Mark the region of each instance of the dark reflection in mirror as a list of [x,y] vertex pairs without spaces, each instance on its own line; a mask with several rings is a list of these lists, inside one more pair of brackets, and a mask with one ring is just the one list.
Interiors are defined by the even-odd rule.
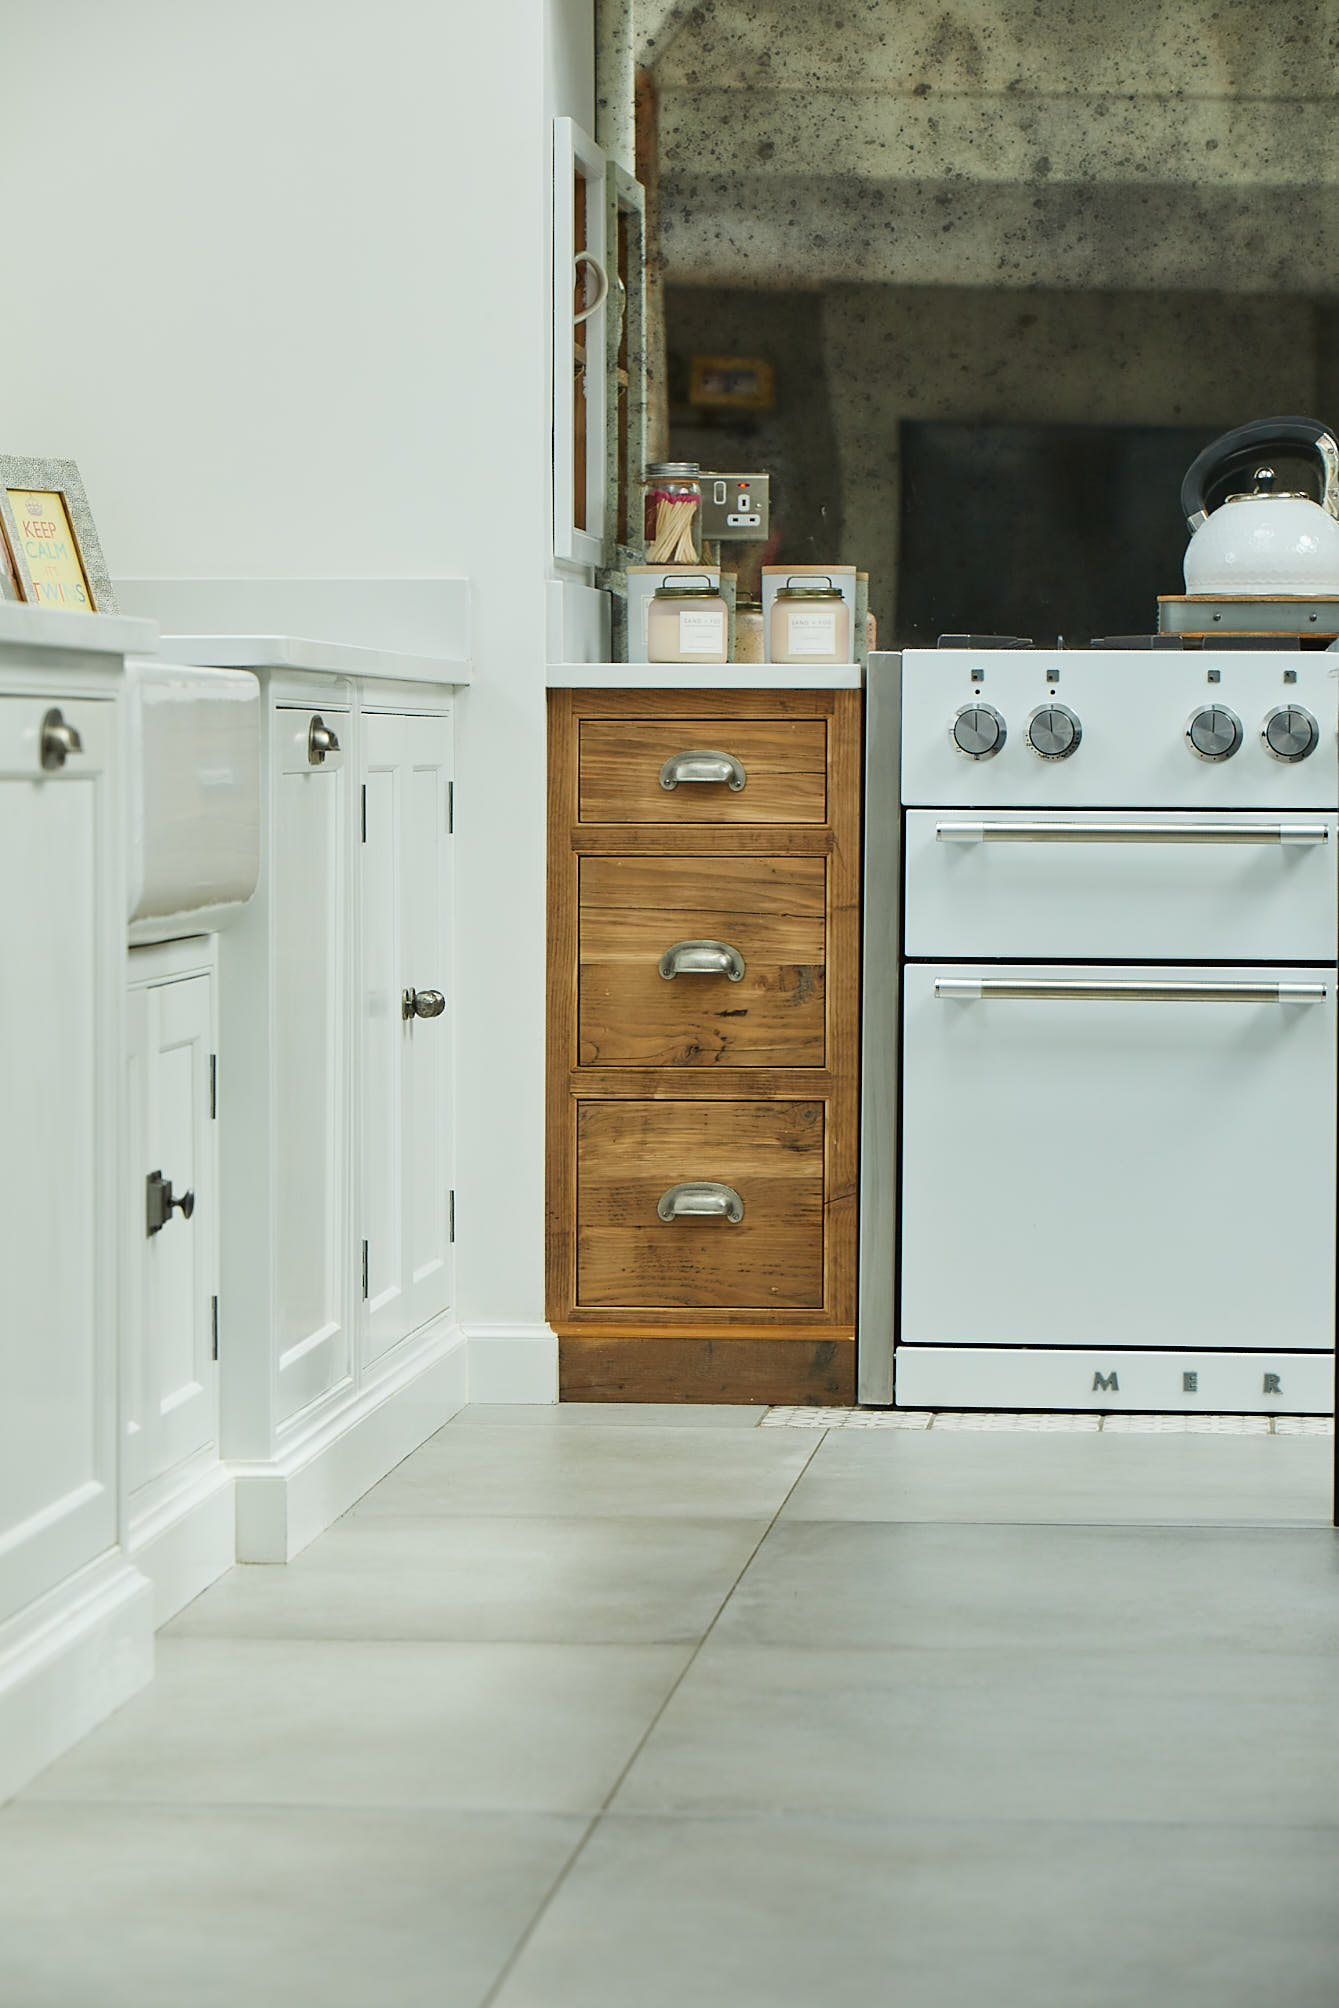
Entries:
[[[666,449],[709,465],[773,472],[774,562],[847,561],[868,571],[882,646],[983,627],[1083,642],[1096,633],[1150,631],[1158,592],[1179,593],[1185,536],[1177,502],[1180,474],[1198,446],[1231,425],[1285,411],[1339,418],[1338,0],[1281,12],[1252,0],[1132,0],[1117,13],[1056,0],[752,0],[747,9],[637,0],[632,20],[646,74],[640,96],[643,158],[655,153],[667,368],[660,373],[658,417]],[[693,357],[764,357],[776,366],[776,405],[763,411],[705,410],[690,399]]]

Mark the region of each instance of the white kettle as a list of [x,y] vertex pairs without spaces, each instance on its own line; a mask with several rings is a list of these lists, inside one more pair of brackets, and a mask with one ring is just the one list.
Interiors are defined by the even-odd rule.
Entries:
[[[1181,505],[1192,535],[1184,561],[1185,589],[1191,595],[1285,597],[1339,596],[1339,447],[1326,426],[1307,418],[1285,417],[1260,421],[1232,430],[1210,444],[1193,462],[1182,484]],[[1315,452],[1321,476],[1319,502],[1302,492],[1277,490],[1269,454],[1302,446]],[[1205,501],[1211,488],[1245,475],[1243,486],[1210,512]]]

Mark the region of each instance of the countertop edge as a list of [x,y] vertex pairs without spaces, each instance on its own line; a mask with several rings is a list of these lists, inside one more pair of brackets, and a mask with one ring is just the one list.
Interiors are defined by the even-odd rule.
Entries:
[[546,683],[549,688],[626,690],[679,689],[775,692],[823,689],[862,689],[866,672],[859,663],[812,670],[783,665],[721,664],[550,664],[546,668]]
[[159,640],[159,654],[165,662],[175,661],[190,666],[312,672],[386,681],[427,683],[463,689],[471,683],[470,663],[463,659],[429,657],[290,635],[164,635]]

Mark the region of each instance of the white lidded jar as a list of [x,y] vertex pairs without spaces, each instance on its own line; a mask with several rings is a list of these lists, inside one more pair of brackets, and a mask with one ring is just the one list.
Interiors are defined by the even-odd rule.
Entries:
[[770,622],[770,654],[773,664],[836,665],[851,662],[850,611],[842,591],[828,575],[794,575],[774,594]]
[[728,613],[725,600],[706,575],[691,578],[667,579],[654,593],[647,611],[647,660],[652,663],[685,664],[708,662],[725,663],[728,659]]

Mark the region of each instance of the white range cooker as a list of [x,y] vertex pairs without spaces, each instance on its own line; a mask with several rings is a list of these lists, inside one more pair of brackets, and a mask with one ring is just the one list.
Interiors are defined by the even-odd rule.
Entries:
[[1318,651],[949,649],[872,657],[868,677],[860,1399],[909,1407],[1318,1413],[1332,1410],[1336,1313],[1336,993],[1339,656]]

